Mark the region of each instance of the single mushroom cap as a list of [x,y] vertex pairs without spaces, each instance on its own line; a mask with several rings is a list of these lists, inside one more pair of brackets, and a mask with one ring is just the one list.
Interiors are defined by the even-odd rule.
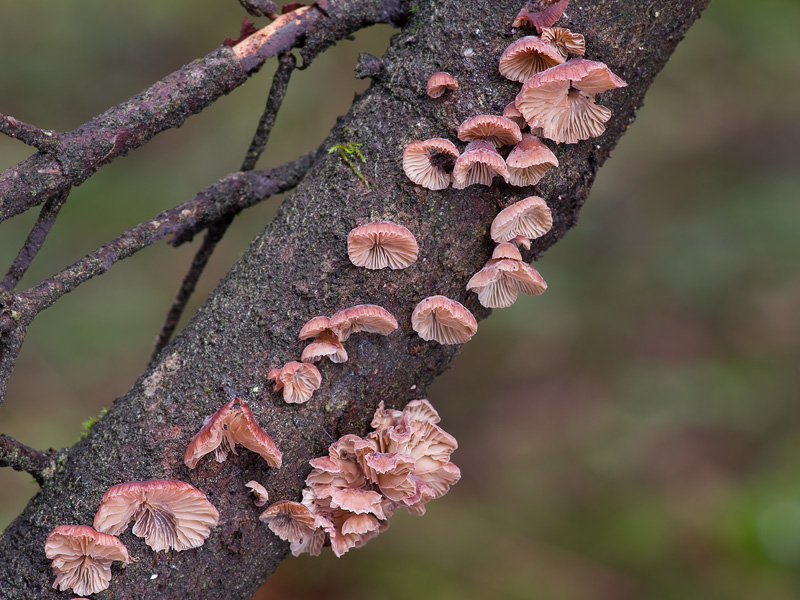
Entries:
[[511,101],[504,109],[502,115],[504,117],[515,122],[521,129],[527,126],[527,122],[524,117],[516,107],[514,101]]
[[452,179],[451,173],[456,160],[459,156],[459,152],[455,145],[447,139],[439,138],[432,138],[424,141],[415,141],[406,146],[403,155],[403,169],[407,176],[415,183],[431,190],[439,190],[447,188],[450,184]]
[[329,358],[333,363],[342,363],[348,361],[348,356],[346,350],[336,334],[332,331],[328,330],[317,336],[312,343],[305,347],[301,355],[301,361],[305,363],[314,362],[318,361],[325,357]]
[[490,186],[494,177],[500,175],[507,181],[509,176],[506,164],[502,157],[491,143],[486,141],[476,141],[468,144],[464,153],[457,159],[453,172],[453,188],[462,189],[474,184]]
[[255,503],[254,501],[255,506],[259,507],[263,506],[268,502],[269,496],[268,492],[264,486],[254,480],[252,480],[245,484],[245,487],[249,488],[256,498]]
[[314,515],[305,505],[294,501],[283,500],[272,503],[258,518],[267,525],[277,536],[286,541],[297,543],[312,535],[317,528]]
[[94,519],[94,527],[99,531],[116,535],[125,530],[132,518],[136,521],[131,533],[143,538],[148,545],[156,551],[172,548],[179,551],[201,546],[210,533],[210,528],[218,524],[219,513],[202,492],[186,482],[175,480],[148,480],[150,481],[124,483],[113,486],[105,493]]
[[576,143],[581,140],[599,136],[605,131],[605,124],[611,116],[610,109],[595,104],[594,97],[597,93],[628,85],[603,63],[576,58],[532,76],[523,86],[514,103],[532,127],[541,127],[543,136],[560,143]]
[[319,336],[323,332],[330,329],[330,319],[325,316],[319,316],[311,319],[302,327],[299,333],[299,339],[304,340]]
[[436,295],[423,300],[415,307],[411,318],[412,328],[425,340],[429,341],[433,340],[443,344],[461,344],[467,342],[477,331],[477,322],[471,312],[460,303],[441,295]]
[[519,126],[513,121],[503,116],[491,115],[479,115],[466,119],[458,128],[458,139],[467,142],[482,140],[489,142],[496,147],[517,144],[521,139],[521,132]]
[[519,187],[534,185],[542,178],[549,168],[558,166],[558,160],[551,150],[535,136],[530,134],[523,134],[523,140],[513,148],[506,161],[509,173],[509,183]]
[[365,304],[345,309],[334,314],[331,318],[331,328],[340,341],[346,341],[351,334],[360,332],[375,333],[387,336],[399,326],[394,316],[381,306]]
[[268,379],[275,381],[275,391],[283,389],[284,400],[288,403],[305,403],[310,399],[314,391],[320,387],[322,378],[318,369],[313,364],[293,361],[288,363],[281,368],[270,371],[268,375]]
[[564,62],[565,58],[557,49],[537,36],[527,36],[517,40],[507,47],[501,56],[499,63],[499,71],[506,78],[523,83],[532,76],[537,73]]
[[528,250],[531,248],[531,241],[527,236],[518,235],[513,238],[509,241],[519,247],[523,247]]
[[48,535],[45,545],[45,555],[52,560],[52,567],[56,578],[52,586],[62,591],[69,589],[80,595],[97,593],[108,588],[111,580],[111,565],[113,561],[130,562],[128,551],[119,539],[112,535],[97,531],[91,527],[82,525],[62,525],[57,527]]
[[552,217],[551,212],[545,201],[537,196],[531,196],[513,204],[500,212],[495,218],[491,226],[490,233],[493,240],[497,242],[508,242],[519,236],[531,239],[536,239],[546,234],[552,228]]
[[492,254],[491,259],[497,260],[502,259],[509,259],[519,261],[523,260],[520,252],[516,246],[510,243],[502,243],[497,245]]
[[427,83],[427,94],[432,98],[437,98],[443,95],[445,91],[458,89],[458,84],[455,78],[447,72],[437,72],[430,77]]
[[513,28],[520,27],[527,25],[535,27],[537,31],[542,32],[543,28],[552,26],[563,14],[568,4],[568,0],[561,0],[552,4],[543,10],[539,11],[528,10],[527,6],[520,11],[512,25]]
[[584,55],[585,51],[585,40],[583,35],[578,33],[572,33],[569,29],[557,27],[547,28],[542,29],[541,40],[553,46],[565,60],[568,54],[577,55]]
[[348,234],[347,245],[349,258],[355,266],[374,270],[388,267],[392,269],[402,269],[408,267],[417,260],[419,249],[417,242],[413,234],[405,227],[388,221],[381,221],[366,224],[355,228]]
[[544,292],[548,286],[537,270],[523,261],[518,249],[511,243],[501,243],[493,252],[492,257],[482,269],[473,276],[467,284],[467,289],[476,292],[482,305],[491,308],[502,308],[510,306],[515,302],[519,291],[531,295],[538,295]]
[[215,412],[192,439],[185,453],[184,462],[190,469],[194,469],[201,458],[213,451],[216,462],[223,462],[227,457],[229,452],[236,454],[235,447],[237,443],[259,454],[271,467],[280,467],[282,462],[281,452],[266,432],[259,426],[246,402],[236,397]]

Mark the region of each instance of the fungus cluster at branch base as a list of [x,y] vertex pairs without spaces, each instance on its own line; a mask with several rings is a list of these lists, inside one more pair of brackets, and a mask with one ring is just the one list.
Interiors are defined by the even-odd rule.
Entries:
[[460,478],[460,471],[450,460],[450,455],[457,447],[457,441],[438,426],[439,415],[426,399],[411,401],[402,411],[386,409],[382,401],[374,416],[372,426],[375,430],[364,438],[353,435],[345,435],[330,446],[328,455],[309,461],[313,469],[306,480],[302,502],[283,500],[272,504],[260,517],[277,536],[289,542],[292,553],[296,556],[302,553],[319,554],[323,546],[330,545],[337,557],[354,548],[360,547],[388,527],[388,520],[397,509],[404,508],[413,514],[422,515],[428,502],[444,495]]

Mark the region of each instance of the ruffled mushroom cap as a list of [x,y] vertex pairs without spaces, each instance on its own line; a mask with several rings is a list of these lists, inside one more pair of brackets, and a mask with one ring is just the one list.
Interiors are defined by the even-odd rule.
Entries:
[[515,41],[505,50],[501,56],[499,64],[499,71],[506,78],[523,83],[534,74],[564,62],[565,58],[557,49],[537,36],[526,36]]
[[345,341],[354,333],[363,332],[387,335],[399,327],[397,321],[392,314],[380,306],[364,304],[348,308],[334,314],[331,318],[331,328],[341,341]]
[[523,86],[514,103],[532,127],[541,127],[543,136],[560,143],[573,143],[601,135],[611,114],[610,109],[595,104],[593,96],[606,90],[627,85],[624,81],[611,72],[604,63],[577,58],[532,76]]
[[80,525],[63,525],[57,527],[48,535],[45,545],[45,555],[52,560],[52,567],[56,578],[52,586],[62,591],[69,589],[80,595],[97,593],[109,587],[111,576],[111,565],[113,561],[131,562],[126,548],[119,539],[112,535],[96,531],[92,527]]
[[320,334],[312,343],[305,347],[301,355],[301,361],[305,363],[315,362],[325,357],[329,358],[333,363],[342,363],[348,361],[348,356],[344,347],[335,334],[331,332]]
[[543,28],[541,35],[542,41],[551,45],[566,59],[568,54],[577,55],[584,55],[585,51],[585,40],[583,35],[578,33],[572,33],[569,29],[557,27],[551,28]]
[[266,489],[261,484],[254,480],[252,480],[245,484],[245,487],[249,488],[256,498],[254,504],[258,507],[264,506],[268,501],[269,495]]
[[294,501],[282,500],[276,502],[270,506],[260,515],[259,520],[266,523],[271,530],[281,539],[291,542],[299,542],[312,535],[317,528],[314,515],[305,505]]
[[256,422],[249,407],[243,400],[237,398],[224,405],[211,416],[191,441],[185,453],[184,461],[190,469],[194,469],[201,458],[209,453],[214,452],[214,457],[217,462],[224,462],[230,452],[236,454],[235,447],[237,443],[259,454],[271,467],[280,467],[282,462],[281,452],[270,437]]
[[349,258],[355,266],[374,270],[388,267],[392,269],[402,269],[408,267],[417,260],[419,249],[417,242],[413,234],[405,227],[391,222],[381,221],[366,224],[355,228],[348,234],[347,245]]
[[115,485],[106,492],[94,520],[94,527],[99,531],[116,535],[125,530],[131,519],[136,521],[131,533],[143,538],[148,545],[156,551],[172,548],[179,551],[201,546],[210,533],[210,528],[218,524],[219,513],[202,492],[190,484],[175,480],[150,480],[142,482],[131,482]]
[[467,285],[467,289],[476,292],[482,305],[491,308],[502,308],[511,306],[516,300],[519,291],[531,295],[538,295],[544,292],[548,286],[536,269],[521,260],[521,256],[518,250],[513,244],[503,243],[498,246],[493,253],[492,257],[482,269],[471,278]]
[[314,391],[321,387],[321,375],[317,367],[312,364],[293,361],[288,363],[281,368],[270,371],[268,375],[268,379],[275,381],[275,391],[282,389],[284,400],[288,403],[305,403],[310,399]]
[[299,340],[306,340],[317,336],[330,329],[330,319],[325,316],[318,316],[320,317],[315,317],[308,321],[301,329],[299,335]]
[[455,78],[447,72],[437,72],[430,77],[427,83],[427,94],[432,98],[437,98],[443,95],[448,89],[453,90],[458,89],[458,84]]
[[521,139],[520,127],[513,121],[502,116],[492,115],[477,115],[466,120],[458,128],[458,138],[463,141],[468,142],[481,140],[489,142],[496,147],[517,144]]
[[509,183],[520,187],[534,185],[542,178],[548,169],[559,164],[557,159],[550,149],[535,136],[528,134],[523,134],[523,140],[513,148],[506,161],[509,173]]
[[561,17],[567,6],[569,0],[562,0],[553,3],[542,11],[530,11],[527,6],[520,11],[511,27],[521,27],[526,25],[534,27],[540,32],[546,27],[550,27]]
[[415,307],[411,318],[412,328],[425,340],[429,341],[433,340],[441,344],[461,344],[467,342],[477,331],[477,322],[472,314],[468,309],[458,302],[441,295],[436,295],[423,300]]
[[490,234],[493,240],[500,243],[508,242],[517,237],[522,236],[529,239],[536,239],[546,234],[552,228],[552,217],[551,212],[545,201],[537,196],[531,196],[513,204],[499,212],[491,225]]
[[517,235],[508,242],[515,244],[518,248],[523,247],[528,250],[531,248],[531,240],[527,237],[521,235]]
[[433,138],[423,141],[414,141],[405,148],[403,156],[403,169],[407,176],[415,183],[431,190],[439,190],[447,188],[452,180],[451,173],[456,160],[459,156],[459,152],[455,145],[447,139],[439,138]]
[[516,107],[514,101],[512,101],[507,105],[503,111],[502,116],[514,122],[518,125],[520,129],[527,127],[527,122],[524,117],[519,111]]
[[508,170],[505,162],[502,157],[491,143],[486,141],[477,141],[469,143],[464,152],[457,160],[453,171],[453,188],[462,189],[474,184],[490,186],[494,177],[500,175],[508,182]]

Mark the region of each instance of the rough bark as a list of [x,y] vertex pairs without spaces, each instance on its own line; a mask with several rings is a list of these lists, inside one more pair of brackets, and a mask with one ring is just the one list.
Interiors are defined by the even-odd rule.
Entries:
[[[423,341],[410,329],[410,312],[423,297],[441,293],[462,302],[480,319],[489,314],[463,286],[492,253],[488,228],[499,207],[533,192],[503,185],[431,192],[410,183],[401,170],[402,148],[413,139],[453,136],[458,124],[469,115],[501,112],[520,87],[498,75],[497,61],[503,49],[522,34],[509,28],[522,2],[506,0],[422,0],[378,67],[372,64],[373,83],[334,128],[325,145],[359,142],[367,161],[359,167],[369,183],[369,190],[336,155],[322,154],[291,197],[186,328],[88,434],[61,457],[39,493],[0,539],[0,598],[68,598],[50,588],[53,579],[42,548],[48,532],[61,523],[90,524],[104,490],[118,482],[156,478],[179,478],[201,488],[220,512],[221,522],[201,549],[156,555],[129,531],[120,537],[138,561],[115,571],[111,587],[96,598],[168,598],[247,599],[287,554],[287,546],[264,528],[243,484],[253,478],[263,483],[273,499],[298,499],[310,458],[321,455],[331,441],[346,433],[364,434],[378,401],[397,407],[424,395],[433,378],[445,369],[458,350]],[[530,252],[537,257],[573,227],[596,173],[632,121],[649,85],[708,0],[667,0],[649,3],[615,0],[574,0],[558,25],[585,33],[588,58],[604,61],[630,85],[603,95],[600,101],[615,112],[602,137],[554,150],[561,164],[535,188],[553,210],[554,227]],[[299,357],[303,346],[296,334],[308,318],[360,303],[380,304],[397,316],[401,330],[388,337],[357,333],[346,344],[351,360],[342,364],[322,363],[323,385],[307,405],[288,405],[266,385],[267,371]],[[270,470],[255,454],[245,451],[221,465],[207,459],[191,472],[182,462],[183,451],[205,417],[229,399],[232,392],[247,400],[257,418],[283,451],[284,467]],[[392,220],[411,228],[421,245],[419,262],[404,271],[371,272],[351,266],[346,253],[346,236],[352,227],[374,220]],[[434,101],[424,93],[427,77],[437,70],[449,70],[461,84],[459,90]]]

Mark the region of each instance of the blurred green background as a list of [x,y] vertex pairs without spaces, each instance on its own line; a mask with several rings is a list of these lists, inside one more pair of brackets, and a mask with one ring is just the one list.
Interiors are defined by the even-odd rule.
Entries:
[[[715,0],[654,83],[637,120],[600,173],[578,227],[536,264],[550,285],[543,297],[523,297],[510,309],[496,311],[428,395],[461,445],[452,458],[462,468],[463,480],[421,518],[397,513],[388,532],[339,560],[330,555],[286,560],[256,598],[395,599],[423,597],[437,600],[499,598],[550,600],[794,599],[800,597],[800,277],[800,155],[795,141],[800,138],[800,5],[794,0]],[[242,11],[234,0],[198,5],[189,1],[113,3],[92,0],[58,3],[30,0],[0,8],[0,111],[46,128],[71,129],[238,33]],[[0,430],[39,448],[69,446],[81,435],[82,423],[126,391],[145,365],[156,333],[198,241],[189,248],[152,247],[69,295],[36,319],[0,411]],[[273,66],[187,124],[105,168],[74,192],[22,286],[33,285],[133,225],[191,196],[238,167],[263,104]],[[382,26],[359,34],[295,75],[262,167],[278,164],[318,145],[364,83],[351,78],[359,49],[381,55],[392,30]],[[191,309],[195,309],[274,212],[276,199],[238,220],[215,255]],[[4,469],[0,471],[0,528],[9,523],[38,489],[29,476]],[[33,211],[0,225],[0,265],[9,264],[36,216]],[[5,169],[30,154],[23,145],[0,137],[0,168]]]

